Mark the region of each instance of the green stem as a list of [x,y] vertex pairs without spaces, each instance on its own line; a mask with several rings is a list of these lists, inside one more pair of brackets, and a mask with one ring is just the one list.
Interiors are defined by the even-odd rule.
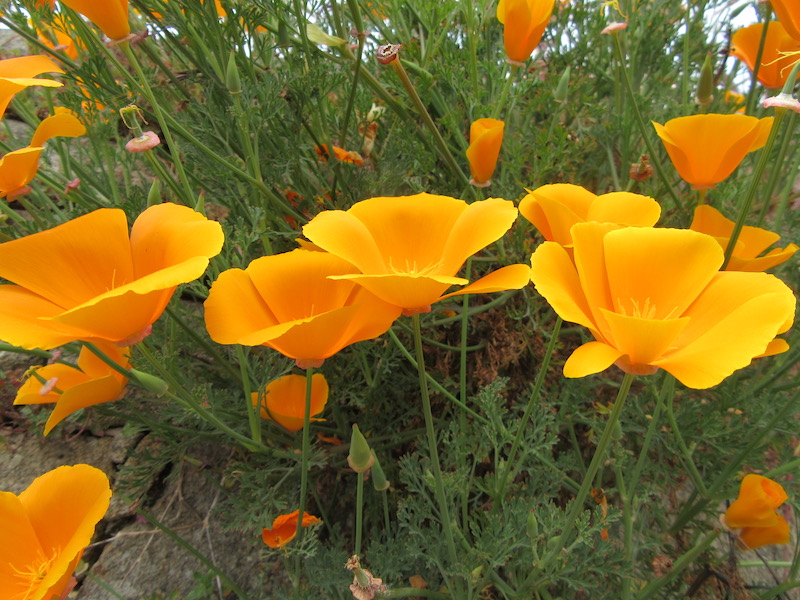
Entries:
[[637,596],[637,600],[647,600],[654,597],[662,588],[680,575],[684,570],[695,562],[699,556],[709,548],[717,538],[721,532],[715,531],[706,536],[688,551],[675,561],[671,569],[662,577],[652,580]]
[[312,390],[313,367],[306,368],[306,384],[305,405],[303,421],[302,446],[301,471],[301,482],[299,502],[299,518],[297,524],[296,534],[298,539],[297,545],[302,544],[304,529],[302,526],[302,522],[307,500],[308,477],[310,445],[309,435],[310,431],[310,417]]
[[500,96],[494,104],[495,108],[492,116],[497,119],[501,115],[503,110],[505,107],[510,91],[520,66],[516,64],[510,64],[510,71],[504,83]]
[[622,504],[623,536],[623,543],[624,553],[622,579],[622,600],[630,600],[633,586],[634,568],[633,529],[633,518],[630,493],[625,484],[623,474],[618,462],[614,460],[613,467],[619,496]]
[[[667,416],[674,437],[682,454],[683,461],[687,468],[690,478],[701,496],[705,498],[708,497],[708,491],[703,481],[702,477],[693,461],[692,452],[686,444],[682,436],[674,415],[674,385],[668,391],[667,402],[666,400]],[[667,375],[668,379],[672,376]]]
[[49,361],[52,357],[52,353],[37,349],[27,349],[15,346],[5,342],[0,342],[0,352],[7,352],[35,356]]
[[355,535],[354,554],[357,556],[361,556],[362,535],[363,521],[363,501],[364,479],[364,473],[356,472],[357,482],[355,529]]
[[675,382],[675,378],[666,373],[661,390],[656,400],[655,406],[635,467],[629,483],[629,494],[633,497],[645,463],[648,459],[648,453],[650,445],[657,429],[661,414],[667,397],[672,398],[674,393]]
[[752,115],[755,107],[756,92],[758,85],[758,75],[760,69],[768,31],[769,19],[771,10],[768,4],[766,11],[765,20],[762,29],[753,69],[751,75],[751,84],[748,93],[745,105],[745,114]]
[[251,399],[251,382],[250,378],[248,360],[243,346],[237,345],[236,351],[240,369],[240,375],[243,388],[246,407],[246,411],[248,415],[251,437],[255,443],[261,443],[262,439],[260,417],[260,406],[253,403]]

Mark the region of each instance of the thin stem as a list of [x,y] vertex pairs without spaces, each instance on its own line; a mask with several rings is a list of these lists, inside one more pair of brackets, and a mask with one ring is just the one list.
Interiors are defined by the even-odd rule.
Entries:
[[310,446],[309,434],[310,426],[310,416],[312,389],[313,367],[306,368],[306,383],[305,406],[303,420],[302,447],[301,470],[301,482],[299,502],[299,516],[297,524],[296,534],[298,539],[298,546],[302,543],[304,530],[302,522],[307,500],[308,475]]
[[520,66],[516,64],[510,64],[510,71],[504,83],[500,96],[494,104],[495,108],[492,117],[497,119],[501,115],[507,101],[510,91]]
[[[698,470],[691,456],[692,452],[687,446],[682,436],[674,415],[674,384],[668,391],[667,402],[666,400],[667,417],[675,439],[681,452],[683,460],[687,468],[689,476],[699,493],[703,498],[708,497],[708,491]],[[672,376],[667,375],[668,379]]]
[[361,553],[363,522],[363,501],[364,479],[364,473],[356,472],[357,479],[356,502],[355,535],[354,554],[360,557]]
[[248,360],[243,346],[237,345],[236,351],[240,369],[240,373],[250,428],[251,438],[257,443],[261,443],[262,439],[260,417],[260,402],[258,406],[251,401],[251,384]]
[[704,552],[710,547],[720,534],[719,530],[710,533],[677,560],[669,571],[662,577],[652,580],[637,596],[637,600],[647,600],[653,597],[666,585],[676,578],[700,556]]
[[667,397],[672,398],[674,393],[675,381],[674,377],[667,374],[664,379],[660,393],[657,397],[654,410],[632,475],[629,481],[629,494],[633,497],[642,471],[645,463],[648,459],[648,451],[654,435],[657,430],[660,417]]

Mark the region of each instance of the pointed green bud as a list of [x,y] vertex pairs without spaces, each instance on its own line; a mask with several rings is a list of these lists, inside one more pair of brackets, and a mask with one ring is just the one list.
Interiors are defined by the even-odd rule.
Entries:
[[205,210],[204,197],[204,193],[201,192],[198,196],[198,198],[194,208],[195,211],[205,216],[206,216]]
[[135,377],[136,382],[148,391],[152,392],[158,396],[165,394],[168,391],[169,387],[165,381],[158,377],[135,369],[130,370]]
[[568,95],[568,88],[570,77],[570,67],[568,66],[561,76],[554,92],[554,98],[556,102],[561,104],[566,103]]
[[160,181],[155,177],[148,192],[147,201],[147,206],[149,207],[163,203],[162,202]]
[[237,65],[236,64],[236,56],[234,51],[231,51],[230,53],[225,76],[226,86],[231,94],[237,94],[242,92],[242,88],[241,81]]
[[391,483],[386,478],[385,474],[373,450],[371,452],[374,462],[371,471],[371,477],[374,489],[377,491],[384,491],[388,489]]
[[352,428],[350,448],[348,459],[348,463],[353,470],[358,473],[363,473],[369,470],[372,466],[375,460],[367,441],[355,423]]
[[526,525],[526,532],[528,537],[533,540],[537,538],[539,534],[538,522],[535,515],[532,510],[529,514]]
[[701,69],[696,100],[700,106],[707,106],[712,103],[714,96],[714,83],[713,64],[710,52],[707,56]]

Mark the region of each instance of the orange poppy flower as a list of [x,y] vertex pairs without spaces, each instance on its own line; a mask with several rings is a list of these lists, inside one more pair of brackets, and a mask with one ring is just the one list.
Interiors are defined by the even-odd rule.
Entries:
[[[798,249],[798,245],[790,244],[785,248],[776,248],[762,256],[758,256],[781,238],[778,234],[758,227],[744,226],[737,241],[736,246],[726,269],[733,271],[764,271],[789,259]],[[695,210],[694,216],[690,229],[715,237],[723,249],[727,248],[735,223],[725,217],[716,209],[708,205],[700,205]]]
[[[770,88],[781,88],[785,83],[796,57],[789,56],[781,53],[800,51],[800,41],[792,38],[780,21],[770,21],[768,27],[757,78],[764,86]],[[756,24],[737,30],[731,38],[731,47],[730,54],[743,61],[752,72],[754,68],[764,23]]]
[[545,242],[533,253],[531,278],[537,290],[563,319],[587,327],[596,340],[580,346],[566,361],[563,374],[568,377],[581,377],[600,372],[614,364],[631,374],[650,374],[662,367],[689,388],[703,389],[716,385],[733,372],[748,365],[752,359],[766,352],[777,335],[788,330],[794,320],[795,296],[783,282],[770,274],[729,271],[718,272],[723,260],[722,249],[713,237],[689,230],[625,227],[604,223],[578,223],[572,229],[574,259],[557,243]]
[[211,339],[222,344],[266,345],[295,360],[301,368],[321,365],[322,361],[350,344],[377,337],[387,331],[400,314],[400,308],[387,303],[348,280],[335,280],[331,277],[359,272],[351,263],[325,252],[298,249],[290,252],[256,259],[245,270],[230,269],[222,273],[212,286],[205,304],[205,323]]
[[672,119],[663,125],[652,122],[667,151],[673,164],[683,179],[697,189],[712,188],[731,174],[748,153],[762,148],[766,143],[774,117],[758,118],[740,114],[701,114]]
[[597,196],[583,187],[571,184],[549,184],[530,191],[520,203],[519,210],[523,217],[532,223],[547,241],[554,241],[567,248],[572,248],[571,227],[577,223],[593,221],[614,223],[623,225],[649,227],[655,225],[660,216],[661,209],[659,204],[650,197],[628,192],[614,192]]
[[[41,22],[31,23],[37,33],[38,39],[49,48],[55,50],[62,51],[70,58],[74,60],[78,58],[78,47],[73,37],[77,37],[74,31],[69,30],[63,15],[54,12],[53,19],[53,26],[48,25]],[[72,35],[67,33],[68,29]]]
[[796,40],[800,40],[800,4],[795,0],[770,0],[770,4],[784,29],[790,36]]
[[36,76],[45,73],[63,73],[62,69],[51,59],[42,55],[34,55],[0,60],[0,118],[4,114],[7,107],[14,95],[29,86],[60,87],[64,84],[53,80],[36,78]]
[[[358,166],[363,166],[363,159],[359,153],[355,151],[348,151],[337,146],[333,146],[334,156],[338,161],[357,165]],[[327,145],[316,146],[315,151],[320,158],[327,160],[330,155]]]
[[[55,403],[55,407],[44,428],[45,437],[61,421],[78,410],[120,398],[126,386],[127,379],[94,354],[88,347],[83,347],[78,358],[77,368],[61,363],[52,364],[36,369],[35,374],[28,377],[18,391],[14,403],[16,405]],[[111,344],[102,344],[101,350],[123,368],[129,368],[127,347],[122,348]]]
[[13,201],[16,197],[30,191],[26,186],[33,180],[38,170],[40,156],[44,148],[44,143],[53,137],[77,137],[86,134],[86,129],[73,113],[67,109],[60,107],[55,107],[55,114],[42,120],[34,133],[30,145],[25,148],[7,153],[0,160],[0,198],[7,198],[9,202]]
[[8,492],[0,492],[0,585],[5,599],[48,600],[61,597],[69,591],[72,575],[85,548],[91,541],[97,523],[101,520],[108,508],[111,494],[108,478],[101,470],[85,464],[59,467],[35,479],[28,488],[18,495]]
[[739,538],[743,545],[751,549],[770,544],[784,544],[789,542],[789,529],[787,521],[775,511],[789,498],[780,484],[760,475],[748,474],[743,478],[737,500],[732,503],[725,512],[724,519],[726,525],[731,528],[740,529]]
[[[291,541],[295,537],[297,529],[297,523],[299,516],[299,510],[289,514],[280,515],[274,519],[271,529],[262,529],[262,539],[265,544],[273,548],[282,548]],[[307,527],[321,523],[320,519],[304,511],[301,526]]]
[[128,12],[128,0],[60,0],[62,4],[74,10],[83,15],[101,29],[106,36],[113,40],[121,40],[130,35],[130,28]]
[[403,309],[405,315],[429,311],[432,303],[454,295],[493,292],[525,287],[530,271],[528,265],[512,265],[499,269],[459,291],[442,295],[450,286],[468,284],[468,280],[456,276],[466,259],[499,238],[509,229],[516,217],[518,211],[509,200],[491,199],[470,204],[450,197],[421,193],[413,196],[373,198],[356,203],[348,211],[334,210],[322,212],[303,227],[303,234],[316,245],[355,265],[356,271],[332,278],[350,280],[364,287],[385,301]]
[[124,347],[140,340],[165,308],[178,284],[189,282],[202,275],[211,257],[219,253],[224,242],[220,225],[187,207],[171,204],[151,206],[137,218],[129,236],[125,212],[119,209],[100,209],[45,231],[0,244],[0,276],[17,285],[0,285],[0,339],[25,348],[51,348],[76,340],[110,340]]
[[[279,378],[267,384],[261,402],[261,417],[265,419],[272,419],[288,430],[295,432],[303,428],[304,422],[306,387],[306,376],[291,374]],[[325,419],[312,418],[323,411],[328,399],[329,387],[324,375],[319,372],[312,375],[311,398],[311,409],[310,413],[311,421],[320,421]],[[254,405],[258,405],[258,393],[252,393],[252,401]]]
[[555,0],[500,0],[497,9],[497,18],[504,26],[504,44],[506,53],[510,62],[515,63],[523,63],[528,60],[536,47],[539,43],[553,11]]
[[497,163],[504,133],[504,121],[490,118],[483,118],[472,122],[470,129],[470,143],[466,153],[472,176],[472,184],[481,187],[485,187],[489,185]]

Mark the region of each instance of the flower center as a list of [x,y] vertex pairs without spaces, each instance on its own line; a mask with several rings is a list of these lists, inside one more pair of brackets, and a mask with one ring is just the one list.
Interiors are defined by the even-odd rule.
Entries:
[[59,553],[55,551],[52,556],[46,557],[40,550],[40,555],[30,564],[20,569],[13,565],[11,565],[15,578],[20,581],[17,591],[10,596],[9,600],[26,600],[34,595],[42,580],[46,577],[49,570]]
[[393,273],[398,274],[417,276],[422,276],[433,275],[438,269],[440,262],[438,262],[422,267],[418,266],[417,261],[406,258],[404,260],[405,265],[401,267],[395,266],[391,257],[389,259],[389,268]]
[[617,299],[618,312],[624,316],[629,316],[635,318],[651,320],[667,320],[675,317],[673,315],[676,309],[672,308],[665,316],[657,316],[657,309],[655,304],[651,302],[649,297],[642,303],[639,299],[630,298],[627,303],[629,308],[626,308],[626,303],[620,298]]

